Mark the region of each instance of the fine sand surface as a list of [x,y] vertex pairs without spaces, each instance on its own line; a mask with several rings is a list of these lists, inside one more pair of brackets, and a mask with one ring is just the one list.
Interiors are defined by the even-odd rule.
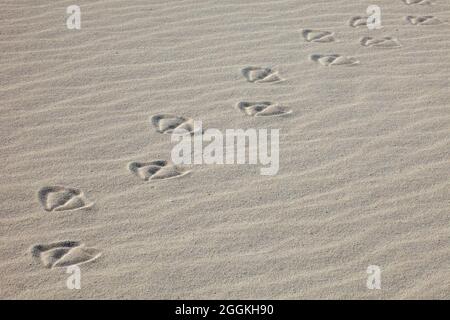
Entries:
[[[278,0],[84,0],[70,1],[2,0],[0,14],[0,189],[0,299],[110,298],[191,299],[255,298],[260,299],[348,298],[353,299],[431,298],[449,299],[450,291],[450,1],[433,0],[430,4],[399,0]],[[179,169],[167,164],[173,144],[149,119],[163,113],[203,121],[205,128],[280,129],[280,170],[276,176],[261,176],[259,165],[197,165]],[[282,105],[291,111],[282,116],[255,117],[237,109],[259,100]],[[370,31],[359,19],[374,2],[382,8],[382,29]],[[66,29],[66,8],[75,3],[81,7],[81,30]],[[66,267],[80,264],[82,290],[66,289]],[[381,290],[366,289],[367,268],[370,264],[381,267]],[[269,71],[247,73],[249,67],[271,68]]]

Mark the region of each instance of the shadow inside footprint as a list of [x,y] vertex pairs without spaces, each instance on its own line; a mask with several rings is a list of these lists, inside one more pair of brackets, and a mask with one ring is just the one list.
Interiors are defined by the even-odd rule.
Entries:
[[190,172],[164,160],[155,160],[157,161],[145,162],[132,162],[128,164],[128,170],[130,171],[140,178],[145,181],[152,180],[160,180],[173,178],[180,177]]
[[101,252],[95,248],[87,247],[83,244],[77,241],[63,241],[47,244],[42,244],[34,245],[31,250],[31,253],[34,258],[39,259],[42,264],[47,268],[63,267],[67,267],[72,265],[76,265],[92,261],[101,256]]
[[245,114],[249,116],[260,117],[266,117],[281,116],[289,114],[293,111],[288,108],[277,104],[272,104],[271,102],[265,101],[263,102],[239,102],[236,106],[236,108]]
[[279,77],[278,73],[269,68],[253,67],[248,67],[241,70],[242,75],[246,78],[248,82],[257,83],[270,83],[279,82],[283,80],[281,77]]
[[355,58],[351,57],[347,57],[336,54],[330,55],[324,55],[314,54],[316,55],[311,55],[310,58],[312,61],[317,62],[324,66],[338,66],[340,65],[345,66],[349,66],[359,64],[359,60]]
[[397,48],[401,47],[400,43],[399,42],[396,38],[390,37],[385,37],[377,39],[375,38],[369,37],[365,37],[360,40],[361,45],[363,46],[370,47],[391,48]]
[[324,43],[331,42],[335,41],[334,37],[334,33],[326,31],[314,30],[309,29],[305,29],[301,32],[305,40],[309,42],[319,42]]
[[190,118],[167,114],[158,114],[151,117],[151,121],[152,125],[156,128],[157,132],[165,134],[173,134],[171,133],[180,134],[194,134],[194,120]]
[[439,19],[433,16],[408,16],[404,19],[406,19],[406,21],[413,25],[437,25],[443,23]]
[[368,18],[367,16],[356,16],[352,18],[351,18],[348,23],[350,26],[355,28],[363,26],[367,26],[367,22]]
[[38,197],[42,205],[46,211],[61,211],[78,209],[90,207],[94,204],[92,203],[88,203],[83,193],[80,189],[60,186],[48,186],[40,189],[38,193]]

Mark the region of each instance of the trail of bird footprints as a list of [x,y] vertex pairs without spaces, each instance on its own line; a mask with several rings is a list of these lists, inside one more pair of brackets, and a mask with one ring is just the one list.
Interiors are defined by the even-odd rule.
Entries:
[[[89,247],[78,241],[60,241],[47,244],[36,244],[31,249],[31,255],[46,268],[68,267],[93,261],[100,257],[103,252],[93,247]],[[45,186],[38,191],[38,199],[45,211],[50,212],[69,212],[87,209],[93,206],[94,202],[88,200],[83,191],[75,187],[55,186]],[[130,162],[127,167],[128,171],[133,175],[144,181],[165,181],[171,179],[186,176],[190,171],[165,160],[156,160],[147,162]],[[150,117],[150,123],[157,132],[163,134],[195,134],[194,120],[183,116],[168,114],[157,114]],[[236,104],[235,108],[245,115],[251,117],[274,117],[288,115],[292,113],[291,109],[278,103],[273,103],[269,101],[253,102],[240,101]],[[241,70],[242,75],[248,82],[256,84],[275,84],[284,80],[276,71],[268,67],[260,67],[250,66]],[[357,58],[336,54],[310,54],[310,60],[322,66],[328,67],[337,66],[353,66],[361,63]],[[388,36],[376,38],[367,36],[360,39],[360,44],[365,47],[383,48],[387,49],[402,47],[398,39]],[[334,32],[323,30],[304,29],[300,32],[304,40],[309,43],[328,43],[336,41]],[[409,24],[417,26],[435,25],[443,23],[437,18],[430,15],[423,16],[408,16],[404,18]],[[348,21],[348,25],[353,28],[367,27],[368,16],[355,16]],[[432,5],[430,0],[401,0],[407,5]]]

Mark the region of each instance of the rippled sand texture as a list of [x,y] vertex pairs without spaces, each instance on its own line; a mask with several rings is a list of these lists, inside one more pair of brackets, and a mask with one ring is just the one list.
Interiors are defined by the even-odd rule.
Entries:
[[[223,0],[130,0],[76,1],[82,12],[82,30],[68,30],[65,25],[67,1],[2,0],[0,14],[0,163],[0,298],[197,298],[321,298],[379,299],[384,298],[450,298],[450,3],[444,0],[422,1],[380,0],[383,29],[369,31],[362,18],[373,1]],[[180,168],[170,164],[170,130],[191,128],[191,119],[202,120],[207,128],[280,128],[280,172],[274,176],[260,176],[260,165],[198,165]],[[66,289],[66,266],[80,265],[82,290]],[[381,290],[366,289],[367,266],[377,265],[382,269]]]

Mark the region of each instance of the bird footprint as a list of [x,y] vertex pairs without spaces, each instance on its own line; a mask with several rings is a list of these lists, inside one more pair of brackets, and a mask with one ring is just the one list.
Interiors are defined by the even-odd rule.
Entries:
[[245,114],[249,116],[260,117],[269,116],[280,116],[289,114],[292,112],[289,108],[276,104],[266,101],[263,102],[239,102],[236,106],[236,108]]
[[158,114],[153,116],[152,116],[150,120],[152,124],[156,129],[158,133],[169,134],[176,133],[181,134],[185,133],[194,134],[194,121],[193,119],[175,115],[167,114]]
[[278,73],[269,68],[253,67],[248,67],[241,70],[242,75],[246,78],[248,82],[257,83],[270,83],[279,82],[283,80],[278,74]]
[[34,245],[31,250],[32,256],[40,261],[46,268],[65,267],[85,263],[94,260],[101,256],[101,251],[91,247],[86,247],[84,244],[77,241],[63,241],[47,244],[42,244]]
[[164,160],[155,160],[157,161],[145,162],[132,162],[128,164],[128,170],[140,178],[145,181],[152,180],[160,180],[178,177],[180,177],[189,173],[189,171],[174,165]]
[[350,26],[355,28],[363,26],[367,26],[367,22],[368,18],[367,16],[355,16],[349,20],[349,24]]
[[359,64],[359,60],[355,59],[357,58],[342,56],[337,54],[329,55],[322,55],[316,54],[309,56],[311,60],[319,63],[324,66],[342,66],[346,65],[347,66]]
[[86,208],[90,207],[94,204],[92,202],[88,202],[83,192],[79,189],[70,187],[58,186],[50,186],[46,187],[43,187],[38,193],[39,200],[46,211],[59,211],[72,210]]
[[415,25],[437,25],[443,23],[439,19],[433,16],[407,16],[406,19],[410,24]]
[[326,31],[314,30],[308,29],[304,29],[306,30],[303,30],[302,34],[305,40],[309,42],[320,42],[322,43],[331,42],[335,41],[334,37],[334,33]]
[[393,48],[397,48],[401,46],[399,42],[396,38],[390,37],[377,38],[367,37],[363,37],[360,42],[362,46],[369,47]]
[[428,5],[432,3],[428,0],[403,0],[404,3],[408,5],[418,4],[421,5]]

